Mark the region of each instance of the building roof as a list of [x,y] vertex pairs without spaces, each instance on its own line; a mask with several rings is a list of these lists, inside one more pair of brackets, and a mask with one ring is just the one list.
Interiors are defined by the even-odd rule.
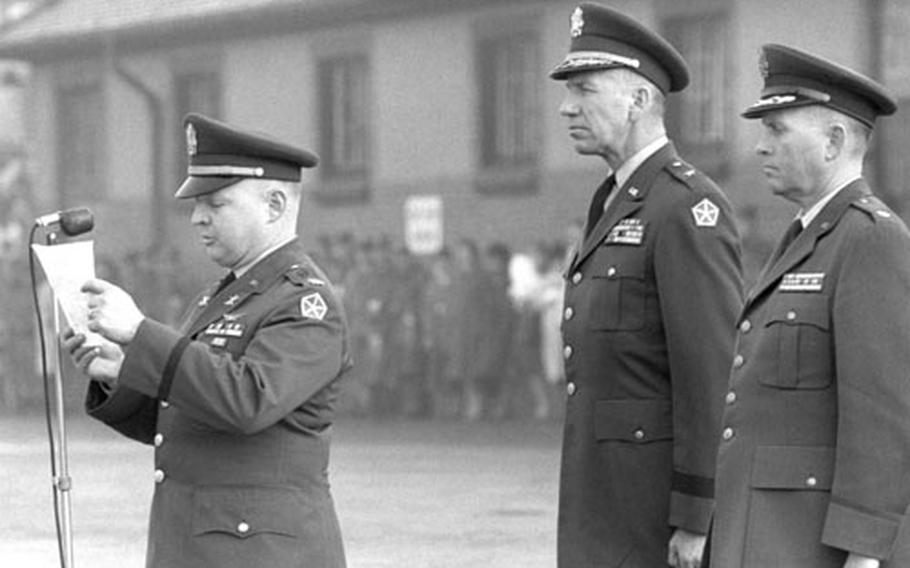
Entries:
[[483,4],[483,0],[115,0],[55,0],[36,10],[29,16],[0,32],[0,57],[29,60],[74,56],[81,51],[96,50],[112,41],[134,48],[150,47],[174,41],[190,43],[202,40],[295,30],[387,17],[400,17],[415,13],[441,10]]

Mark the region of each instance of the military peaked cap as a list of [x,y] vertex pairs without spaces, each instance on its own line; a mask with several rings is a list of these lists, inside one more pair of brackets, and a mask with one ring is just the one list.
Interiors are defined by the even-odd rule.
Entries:
[[895,100],[885,87],[869,78],[831,61],[787,46],[776,44],[767,44],[762,47],[759,66],[764,82],[761,98],[742,113],[744,118],[758,118],[773,110],[818,104],[829,107],[859,120],[871,127],[877,116],[893,114],[897,108]]
[[212,192],[248,178],[299,181],[301,177],[301,168],[313,168],[318,162],[318,157],[310,152],[273,139],[265,135],[241,130],[227,124],[196,113],[189,113],[184,120],[188,161],[188,176],[176,193],[176,198],[188,198]]
[[628,68],[650,80],[664,93],[682,91],[689,84],[689,74],[686,62],[676,49],[666,40],[623,13],[594,3],[582,3],[572,12],[570,32],[571,42],[568,56],[549,74],[552,79],[564,80],[573,73],[603,69]]

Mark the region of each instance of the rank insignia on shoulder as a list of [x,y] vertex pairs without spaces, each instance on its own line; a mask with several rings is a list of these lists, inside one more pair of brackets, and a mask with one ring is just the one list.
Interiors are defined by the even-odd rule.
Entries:
[[715,227],[718,221],[720,210],[710,199],[705,198],[691,208],[696,226],[701,227]]
[[300,303],[300,308],[302,316],[312,319],[323,320],[328,310],[328,308],[322,296],[318,293],[313,293],[301,298]]
[[641,245],[643,241],[645,228],[645,224],[641,219],[635,218],[627,218],[621,220],[615,225],[611,229],[605,241],[606,244],[633,245]]
[[783,292],[822,292],[825,273],[789,273],[784,275],[778,289]]
[[307,283],[313,286],[325,286],[325,281],[318,278],[317,278],[309,277],[311,278],[307,278]]

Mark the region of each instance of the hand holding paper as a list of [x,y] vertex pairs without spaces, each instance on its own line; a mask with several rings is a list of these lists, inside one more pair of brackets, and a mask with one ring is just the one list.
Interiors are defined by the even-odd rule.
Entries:
[[126,345],[133,339],[138,328],[145,316],[138,308],[130,295],[122,289],[106,281],[98,279],[91,279],[82,286],[81,291],[89,294],[88,305],[88,329],[93,332],[97,332],[107,339],[121,345]]

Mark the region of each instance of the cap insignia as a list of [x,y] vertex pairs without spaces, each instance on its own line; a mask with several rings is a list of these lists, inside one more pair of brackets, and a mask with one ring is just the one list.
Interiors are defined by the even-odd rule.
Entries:
[[571,16],[571,27],[570,34],[572,38],[576,38],[583,34],[584,23],[585,25],[583,11],[581,7],[577,7]]
[[192,156],[196,155],[197,151],[197,141],[196,132],[193,124],[188,124],[186,128],[186,134],[187,152],[188,156]]
[[769,75],[769,64],[767,58],[766,53],[762,50],[759,55],[759,71],[763,79],[767,79]]

